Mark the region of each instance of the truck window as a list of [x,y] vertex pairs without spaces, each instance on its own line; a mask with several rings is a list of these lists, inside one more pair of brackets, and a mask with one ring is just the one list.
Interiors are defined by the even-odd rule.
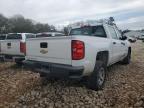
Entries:
[[73,29],[71,30],[70,35],[85,35],[99,37],[106,38],[107,37],[104,29],[103,26],[88,26],[86,27],[79,28]]
[[122,37],[122,33],[117,29],[115,29],[117,34],[117,37],[120,39]]
[[26,38],[34,38],[37,37],[33,34],[26,34]]
[[119,39],[117,36],[117,34],[114,28],[113,27],[109,27],[109,30],[112,38],[115,39]]
[[93,27],[88,26],[90,27],[85,27],[73,29],[71,30],[70,35],[91,35],[92,30],[91,32],[92,28]]
[[6,39],[22,39],[22,35],[20,34],[8,34]]
[[92,34],[93,36],[102,37],[106,38],[107,37],[104,29],[102,26],[95,26],[94,28],[93,26]]
[[44,37],[52,37],[52,34],[37,34],[36,36],[37,38]]

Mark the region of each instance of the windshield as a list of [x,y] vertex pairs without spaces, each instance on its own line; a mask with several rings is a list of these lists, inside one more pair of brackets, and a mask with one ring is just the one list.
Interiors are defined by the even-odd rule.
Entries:
[[91,36],[102,37],[106,38],[106,34],[104,29],[103,26],[86,26],[88,27],[84,27],[73,29],[71,30],[70,35],[84,35],[85,36],[86,35]]

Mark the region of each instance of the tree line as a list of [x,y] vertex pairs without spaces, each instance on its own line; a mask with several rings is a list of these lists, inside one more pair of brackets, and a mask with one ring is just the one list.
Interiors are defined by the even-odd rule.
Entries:
[[16,15],[12,17],[8,18],[1,14],[0,15],[0,34],[13,33],[23,33],[21,32],[25,33],[23,32],[28,33],[36,33],[45,32],[49,32],[56,31],[55,27],[52,25],[39,23],[34,21],[30,19],[25,18],[21,15]]

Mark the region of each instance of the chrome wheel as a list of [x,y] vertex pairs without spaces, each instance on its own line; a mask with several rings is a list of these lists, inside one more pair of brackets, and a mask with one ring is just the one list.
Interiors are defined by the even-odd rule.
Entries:
[[98,72],[99,73],[98,76],[98,81],[99,85],[103,85],[105,78],[105,69],[102,67],[101,67]]

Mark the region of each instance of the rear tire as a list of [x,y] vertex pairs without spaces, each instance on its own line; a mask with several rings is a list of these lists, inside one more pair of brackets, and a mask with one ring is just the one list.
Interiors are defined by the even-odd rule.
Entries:
[[104,66],[104,63],[100,61],[97,61],[97,62],[94,69],[93,74],[92,72],[91,76],[89,76],[87,84],[87,87],[93,90],[101,90],[103,87],[105,81],[106,73],[106,66]]

